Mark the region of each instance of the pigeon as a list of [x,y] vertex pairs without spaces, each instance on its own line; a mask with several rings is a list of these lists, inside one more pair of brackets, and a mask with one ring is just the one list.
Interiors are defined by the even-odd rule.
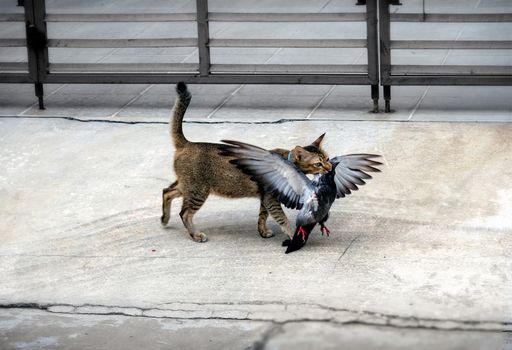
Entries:
[[329,211],[335,199],[345,197],[372,178],[367,172],[381,172],[378,168],[382,163],[376,160],[381,155],[369,154],[350,154],[335,157],[331,159],[332,169],[324,174],[318,174],[311,180],[299,170],[289,161],[260,147],[242,142],[229,140],[222,140],[221,154],[235,158],[229,161],[247,174],[262,187],[263,191],[271,194],[288,208],[300,210],[296,218],[296,227],[293,237],[284,241],[282,246],[287,246],[285,254],[295,251],[303,247],[306,243],[310,233],[316,225],[320,224],[321,232],[329,235],[330,231],[325,225],[329,215]]

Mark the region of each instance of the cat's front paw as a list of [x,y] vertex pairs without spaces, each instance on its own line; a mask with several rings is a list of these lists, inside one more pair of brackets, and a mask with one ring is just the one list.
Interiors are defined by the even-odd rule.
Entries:
[[193,234],[191,234],[191,237],[195,242],[202,243],[206,242],[208,240],[207,235],[201,232],[197,232]]
[[168,224],[170,218],[169,216],[164,214],[164,215],[161,216],[161,223],[163,226],[167,225],[167,222]]
[[271,229],[267,229],[264,231],[260,230],[259,233],[262,238],[269,238],[274,236],[274,234]]

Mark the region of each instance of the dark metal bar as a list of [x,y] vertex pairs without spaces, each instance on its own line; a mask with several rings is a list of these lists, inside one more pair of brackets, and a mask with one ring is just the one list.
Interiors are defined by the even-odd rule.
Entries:
[[380,52],[380,68],[381,84],[384,84],[381,82],[387,81],[391,73],[391,64],[390,31],[390,19],[389,6],[386,0],[379,0],[379,14]]
[[482,75],[474,76],[438,75],[413,75],[409,76],[391,76],[381,82],[382,85],[441,85],[460,85],[501,86],[512,85],[512,75],[504,76],[486,76]]
[[1,47],[25,47],[26,45],[26,40],[24,39],[0,39],[0,43]]
[[415,41],[407,40],[393,40],[391,43],[391,49],[487,49],[512,49],[512,40],[506,40],[492,41],[490,40],[413,40]]
[[390,113],[391,111],[390,105],[391,95],[391,86],[389,85],[384,85],[383,88],[385,104],[385,111],[386,113]]
[[[207,47],[278,47],[301,48],[366,48],[368,42],[364,39],[261,39],[210,39]],[[140,48],[149,47],[192,47],[198,45],[198,40],[194,38],[165,38],[149,39],[52,39],[48,40],[48,47],[54,47],[77,48],[129,48],[136,47]],[[0,44],[4,43],[8,46],[19,46],[24,43],[24,39],[0,39]]]
[[209,43],[209,47],[259,47],[304,48],[367,48],[367,39],[210,39]]
[[253,74],[261,73],[264,74],[298,74],[302,75],[319,74],[334,74],[338,75],[349,74],[360,74],[366,76],[368,69],[366,65],[322,65],[308,64],[304,65],[298,64],[211,64],[211,73],[219,73],[242,74],[246,73]]
[[32,79],[31,79],[27,73],[0,73],[0,83],[33,83]]
[[206,76],[202,76],[198,74],[178,74],[114,73],[107,74],[103,73],[49,73],[45,79],[45,83],[92,83],[137,84],[172,84],[182,81],[190,83],[207,84],[316,84],[335,85],[339,84],[350,85],[370,85],[368,76],[360,74],[354,75],[346,74],[313,74],[309,75],[293,74],[223,74],[219,73]]
[[[367,0],[366,5],[367,39],[367,46],[368,68],[368,74],[371,84],[374,85],[379,83],[379,71],[378,66],[379,62],[378,39],[378,31],[377,24],[378,26],[377,13],[377,0]],[[377,91],[377,99],[378,97],[378,89]]]
[[38,98],[40,109],[44,109],[43,97],[44,93],[42,84],[47,73],[48,67],[48,58],[47,33],[45,19],[45,0],[26,0],[24,4],[25,12],[26,30],[28,57],[28,61],[29,75],[35,84],[35,93]]
[[171,63],[147,63],[143,64],[137,63],[61,63],[53,63],[49,65],[51,73],[73,73],[117,73],[121,72],[126,73],[136,73],[140,74],[145,73],[154,73],[158,72],[171,74],[174,73],[188,73],[190,74],[198,72],[198,64],[192,63],[179,63],[175,64]]
[[379,98],[379,85],[377,84],[373,85],[371,85],[371,97],[373,101],[373,107],[372,112],[374,113],[378,113],[379,111],[379,104],[378,106]]
[[[29,75],[33,82],[37,82],[38,74],[37,75],[38,67],[38,63],[37,50],[33,46],[34,40],[26,40],[27,50],[27,55],[29,71]],[[33,7],[34,5],[33,0],[28,0],[24,8],[25,15],[26,35],[27,39],[31,35],[30,32],[35,26],[34,12]]]
[[201,76],[208,76],[210,71],[210,60],[209,37],[208,10],[208,0],[196,0],[197,12],[198,41],[199,61],[199,71]]
[[378,104],[379,100],[379,54],[378,31],[378,17],[377,0],[368,0],[366,2],[367,41],[368,77],[371,83],[371,96],[373,103],[372,113],[379,113],[379,108]]
[[391,75],[394,76],[410,75],[417,76],[439,75],[452,76],[462,75],[473,76],[484,75],[493,76],[491,75],[500,76],[512,76],[512,65],[504,66],[506,65],[391,65]]
[[[240,22],[343,22],[365,21],[365,13],[234,13],[214,12],[208,14],[209,21]],[[97,14],[67,14],[49,13],[47,16],[47,22],[153,22],[186,21],[196,21],[196,13],[164,13],[160,14],[156,13],[116,14],[117,13]]]
[[90,14],[91,13],[84,14],[62,13],[64,14],[48,13],[46,20],[48,22],[147,22],[192,21],[196,20],[196,13],[146,13],[128,14],[112,13]]
[[24,21],[24,14],[16,13],[3,13],[5,14],[0,14],[0,22],[20,22]]
[[[334,75],[351,74],[357,74],[366,75],[367,69],[367,65],[301,65],[271,64],[211,64],[211,73],[247,74],[298,74],[302,75],[313,74],[330,74]],[[129,63],[56,63],[50,65],[50,72],[55,73],[67,72],[90,73],[108,72],[111,73],[135,73],[139,74],[146,73],[179,73],[198,74],[198,64],[192,63],[153,63],[149,64]],[[4,65],[0,63],[0,69],[5,67],[10,69],[24,67],[22,63],[16,63],[8,65]]]
[[389,78],[391,71],[391,49],[390,45],[391,41],[390,30],[391,23],[390,22],[390,18],[389,5],[391,4],[391,0],[379,0],[379,22],[380,44],[380,61],[381,79],[381,83],[383,86],[383,92],[385,104],[385,113],[390,113],[391,111],[390,103],[391,99],[391,86],[383,83]]
[[155,39],[52,39],[48,40],[48,47],[71,48],[135,48],[158,47],[192,47],[197,46],[197,39],[193,38],[157,38]]
[[442,14],[438,13],[434,14],[410,13],[393,13],[390,18],[391,22],[465,22],[472,22],[476,23],[481,22],[512,22],[512,13],[494,14]]
[[37,83],[35,83],[35,93],[38,98],[38,103],[40,111],[45,109],[44,104],[44,98],[43,100],[44,95],[43,84],[39,82]]
[[5,72],[28,72],[28,67],[26,62],[0,62],[0,71]]
[[365,13],[227,13],[213,12],[209,14],[209,20],[212,21],[239,22],[360,22],[365,21]]

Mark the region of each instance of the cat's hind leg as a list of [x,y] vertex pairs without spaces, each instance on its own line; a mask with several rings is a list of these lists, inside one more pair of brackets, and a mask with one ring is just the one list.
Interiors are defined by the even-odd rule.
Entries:
[[280,204],[279,201],[269,194],[264,194],[262,198],[262,202],[265,207],[272,217],[280,226],[283,232],[289,236],[291,240],[293,235],[289,221]]
[[265,238],[269,238],[275,235],[274,234],[270,229],[269,230],[266,224],[269,213],[265,206],[264,207],[263,200],[262,200],[260,204],[260,210],[258,220],[258,231],[261,237]]
[[171,204],[174,199],[182,196],[182,194],[178,187],[178,181],[176,181],[167,188],[163,189],[162,196],[162,212],[161,221],[162,225],[166,225],[169,222],[170,218]]
[[188,193],[184,195],[183,203],[180,215],[183,223],[192,239],[196,242],[207,242],[207,237],[205,233],[197,231],[193,222],[193,216],[201,207],[203,205],[209,194],[208,192],[204,193]]

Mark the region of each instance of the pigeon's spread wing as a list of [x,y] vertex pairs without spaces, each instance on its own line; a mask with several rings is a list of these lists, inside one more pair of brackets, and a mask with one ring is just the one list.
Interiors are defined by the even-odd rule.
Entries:
[[336,185],[337,194],[337,198],[344,197],[353,191],[358,190],[358,185],[360,186],[365,184],[365,180],[373,178],[366,172],[381,172],[377,167],[383,163],[371,159],[380,157],[379,155],[367,154],[351,154],[349,155],[339,156],[331,159],[331,163],[335,166],[335,170],[334,181]]
[[282,203],[287,207],[293,209],[301,209],[304,202],[304,194],[312,189],[311,181],[290,162],[278,155],[256,146],[236,141],[222,140],[226,145],[221,146],[221,154],[235,157],[231,162],[263,187],[264,191],[272,194]]

